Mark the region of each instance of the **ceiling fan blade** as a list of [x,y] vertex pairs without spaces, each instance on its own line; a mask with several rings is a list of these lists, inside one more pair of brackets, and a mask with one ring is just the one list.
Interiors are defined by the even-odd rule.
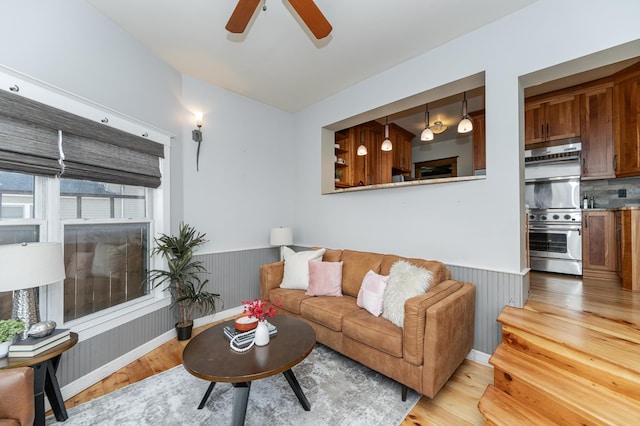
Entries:
[[261,0],[238,0],[238,3],[225,27],[230,33],[243,33],[256,10]]
[[333,28],[314,2],[313,0],[289,0],[289,2],[307,26],[317,39],[321,39],[329,35]]

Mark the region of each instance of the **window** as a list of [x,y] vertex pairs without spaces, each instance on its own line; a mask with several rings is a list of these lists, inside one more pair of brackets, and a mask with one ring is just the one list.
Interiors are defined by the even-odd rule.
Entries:
[[[12,244],[20,242],[35,242],[39,240],[40,226],[34,223],[34,185],[35,177],[31,175],[0,171],[0,224],[0,244]],[[0,292],[0,319],[10,318],[12,313],[13,292]]]
[[[164,232],[166,224],[162,214],[169,209],[162,184],[162,175],[169,163],[163,161],[170,138],[169,134],[109,111],[105,111],[85,100],[45,87],[29,92],[29,96],[20,96],[10,91],[0,91],[0,244],[28,241],[59,241],[63,243],[66,278],[63,282],[54,283],[40,289],[41,316],[59,323],[67,323],[86,338],[117,326],[169,303],[165,297],[150,293],[146,277],[151,268],[149,256],[153,232]],[[10,310],[11,295],[0,295],[0,315],[8,317],[5,306]],[[15,77],[16,88],[31,85]],[[63,109],[54,108],[51,104],[61,105]]]
[[[145,295],[149,292],[147,278],[149,249],[149,224],[146,212],[146,189],[141,187],[71,179],[60,179],[60,213],[64,231],[64,256],[67,276],[64,282],[64,322],[70,321],[109,308]],[[76,219],[84,219],[78,224]]]

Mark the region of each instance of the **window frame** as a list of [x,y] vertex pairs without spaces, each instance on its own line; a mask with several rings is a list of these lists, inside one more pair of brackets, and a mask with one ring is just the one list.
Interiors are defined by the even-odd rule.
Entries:
[[[158,158],[162,182],[158,188],[148,190],[154,191],[152,200],[147,207],[151,224],[149,232],[150,240],[149,251],[153,250],[154,238],[157,233],[170,233],[170,188],[171,140],[175,135],[149,124],[29,76],[0,65],[0,90],[19,88],[20,96],[51,106],[90,120],[96,121],[134,135],[139,135],[164,146],[164,158]],[[162,308],[170,304],[170,295],[160,289],[155,289],[142,300],[136,299],[96,313],[96,317],[75,320],[66,324],[62,322],[63,314],[63,281],[49,285],[40,287],[40,308],[41,318],[57,320],[58,326],[71,327],[73,331],[79,333],[81,339],[89,338],[112,329]],[[59,183],[56,178],[36,177],[34,188],[34,219],[0,219],[0,226],[16,224],[39,224],[40,241],[63,241],[62,226],[59,213]],[[150,269],[162,268],[162,259],[152,255],[149,264]],[[40,198],[35,195],[39,190]]]

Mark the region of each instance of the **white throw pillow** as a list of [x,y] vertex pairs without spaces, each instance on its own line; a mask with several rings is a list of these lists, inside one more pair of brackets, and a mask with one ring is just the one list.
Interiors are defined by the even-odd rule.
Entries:
[[280,288],[291,289],[298,289],[307,290],[309,283],[309,269],[308,262],[312,260],[321,260],[324,254],[325,250],[324,248],[313,251],[305,251],[296,253],[288,247],[284,247],[284,273]]
[[373,315],[379,317],[383,310],[383,303],[384,291],[390,276],[383,276],[378,274],[371,270],[369,270],[365,276],[361,285],[357,298],[357,306],[364,308]]
[[382,317],[386,318],[399,327],[403,327],[404,315],[404,305],[406,300],[412,297],[425,293],[430,287],[433,277],[432,272],[428,270],[414,265],[403,260],[399,260],[393,264],[390,270],[389,281],[386,286],[384,292]]

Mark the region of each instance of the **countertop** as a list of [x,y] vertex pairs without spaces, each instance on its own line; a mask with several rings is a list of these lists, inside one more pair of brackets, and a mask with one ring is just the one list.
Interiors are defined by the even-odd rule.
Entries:
[[599,207],[584,209],[582,209],[583,212],[588,211],[595,211],[593,212],[602,211],[608,211],[629,210],[640,210],[640,205],[634,204],[632,205],[623,206],[617,207],[613,207],[603,208]]

